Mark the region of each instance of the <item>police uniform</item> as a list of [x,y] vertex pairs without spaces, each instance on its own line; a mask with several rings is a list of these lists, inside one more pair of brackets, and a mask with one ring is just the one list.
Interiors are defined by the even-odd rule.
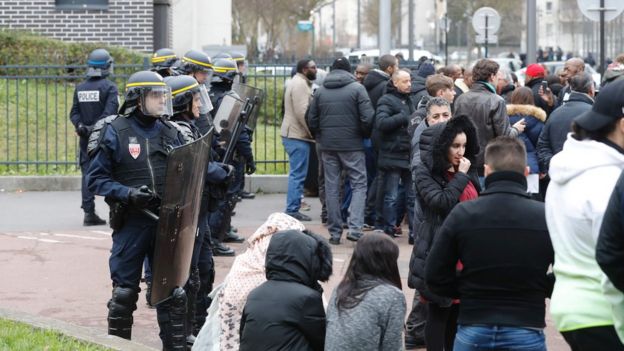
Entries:
[[85,214],[84,225],[100,225],[106,223],[95,214],[94,194],[86,187],[86,172],[88,165],[87,144],[90,131],[95,123],[105,117],[116,114],[119,107],[118,92],[117,86],[106,78],[113,60],[105,49],[97,49],[89,55],[88,66],[89,64],[88,79],[78,85],[75,90],[73,98],[73,103],[70,114],[70,119],[79,137],[79,162],[82,174],[82,203],[81,207]]
[[[150,261],[153,254],[157,223],[145,214],[146,209],[158,214],[159,198],[164,190],[167,155],[174,148],[184,144],[183,136],[172,123],[162,119],[163,112],[151,112],[140,106],[149,106],[146,99],[139,105],[138,100],[159,88],[164,96],[169,96],[165,89],[169,89],[158,74],[144,70],[131,76],[127,84],[126,99],[120,111],[121,115],[103,120],[96,133],[92,133],[89,146],[91,161],[88,168],[87,179],[89,189],[98,195],[104,196],[112,211],[113,242],[109,263],[111,278],[113,285],[112,296],[108,303],[108,334],[130,339],[133,320],[132,314],[136,307],[143,260],[147,256]],[[186,296],[183,289],[177,288],[169,300],[157,305],[157,317],[160,328],[160,336],[165,350],[183,350],[186,346],[186,333],[184,321],[186,309]]]

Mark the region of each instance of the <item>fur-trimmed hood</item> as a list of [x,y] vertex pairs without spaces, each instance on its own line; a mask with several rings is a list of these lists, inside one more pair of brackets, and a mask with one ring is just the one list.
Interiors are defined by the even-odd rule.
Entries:
[[450,121],[444,123],[440,123],[427,128],[421,133],[420,144],[421,159],[424,165],[430,170],[433,175],[443,175],[450,166],[447,156],[447,152],[458,133],[463,132],[467,135],[467,143],[464,157],[468,158],[474,166],[476,161],[476,157],[480,149],[476,129],[470,118],[464,115],[454,116]]
[[541,121],[541,122],[545,122],[547,117],[546,112],[542,109],[533,105],[521,104],[523,105],[515,104],[508,104],[506,108],[509,116],[515,115],[532,116]]

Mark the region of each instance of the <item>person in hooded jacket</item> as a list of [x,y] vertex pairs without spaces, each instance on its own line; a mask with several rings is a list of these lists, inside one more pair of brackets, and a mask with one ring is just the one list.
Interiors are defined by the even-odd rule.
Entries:
[[546,114],[544,110],[534,105],[534,98],[531,89],[525,87],[521,87],[512,92],[510,100],[511,104],[507,105],[507,113],[509,116],[510,124],[514,124],[521,120],[526,122],[525,132],[517,136],[523,141],[525,145],[527,156],[527,164],[530,170],[530,174],[527,178],[529,193],[534,194],[539,194],[539,180],[543,171],[539,166],[537,154],[537,143],[546,119]]
[[477,172],[474,166],[479,147],[476,129],[468,117],[462,115],[449,119],[449,122],[436,124],[424,130],[420,139],[420,149],[423,166],[416,169],[414,180],[423,205],[424,219],[417,232],[409,266],[408,286],[417,290],[428,307],[427,320],[425,330],[425,341],[428,351],[452,350],[456,328],[458,308],[452,299],[439,296],[431,292],[425,284],[425,263],[437,231],[450,211],[460,202],[477,198],[480,188]]
[[[555,254],[553,269],[556,279],[550,306],[550,314],[556,326],[573,350],[624,350],[624,345],[617,336],[624,335],[624,325],[621,295],[605,294],[604,275],[596,260],[596,246],[607,205],[618,178],[624,167],[624,81],[619,81],[605,86],[597,97],[592,109],[574,119],[573,133],[569,135],[561,151],[550,160],[549,174],[551,179],[545,199],[546,219]],[[612,298],[619,299],[619,305],[614,304]]]
[[375,127],[379,134],[379,153],[378,166],[383,182],[384,201],[383,206],[384,232],[392,237],[395,233],[395,223],[397,223],[397,207],[399,183],[401,182],[405,185],[405,189],[410,232],[408,236],[412,237],[414,194],[411,184],[410,161],[410,137],[408,133],[410,118],[415,109],[409,95],[411,83],[410,73],[400,70],[393,74],[391,81],[387,85],[386,94],[379,100],[376,115]]
[[322,299],[322,288],[317,281],[327,281],[332,273],[332,257],[331,250],[325,239],[312,233],[295,230],[288,230],[273,234],[266,255],[266,281],[249,293],[243,312],[240,327],[240,351],[296,350],[300,351],[311,350],[324,350],[326,319]]
[[335,245],[339,244],[343,229],[340,206],[341,171],[345,170],[352,189],[352,199],[349,208],[349,232],[346,239],[356,242],[362,234],[364,219],[367,185],[365,157],[363,140],[370,134],[374,113],[368,96],[363,86],[357,82],[354,76],[350,73],[351,68],[347,59],[343,57],[336,60],[332,66],[332,70],[327,76],[322,87],[315,92],[306,117],[307,125],[315,139],[320,145],[324,173],[326,202],[328,217],[328,230],[331,236],[330,243]]
[[432,63],[427,62],[423,62],[419,67],[417,71],[413,73],[411,88],[411,98],[413,102],[414,106],[418,106],[422,98],[426,97],[429,95],[426,88],[426,82],[427,78],[435,73],[435,68]]
[[623,79],[624,75],[624,54],[621,54],[616,57],[614,62],[610,64],[604,74],[602,85],[603,87],[610,83]]
[[374,109],[376,107],[378,101],[385,93],[387,83],[394,72],[399,69],[399,63],[395,56],[387,54],[380,57],[379,62],[379,69],[373,69],[368,73],[363,81],[363,84],[368,94]]

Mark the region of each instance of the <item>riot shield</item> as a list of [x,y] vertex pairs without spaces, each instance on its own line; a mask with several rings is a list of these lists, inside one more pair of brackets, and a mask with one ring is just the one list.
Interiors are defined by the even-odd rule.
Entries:
[[167,158],[166,180],[159,215],[153,259],[153,274],[151,304],[156,305],[165,301],[169,298],[176,287],[183,287],[188,281],[195,238],[198,230],[197,226],[200,202],[208,162],[209,158],[213,132],[211,131],[199,139],[172,150]]
[[237,92],[241,99],[241,100],[246,101],[246,99],[250,99],[254,106],[251,110],[249,117],[248,115],[247,127],[254,130],[256,126],[260,108],[261,108],[265,99],[265,94],[263,90],[252,87],[248,85],[242,84],[237,84],[233,89]]
[[233,132],[243,106],[244,102],[239,99],[235,96],[231,94],[224,95],[218,110],[213,121],[216,131],[219,135],[220,141],[224,141],[226,145],[229,144]]

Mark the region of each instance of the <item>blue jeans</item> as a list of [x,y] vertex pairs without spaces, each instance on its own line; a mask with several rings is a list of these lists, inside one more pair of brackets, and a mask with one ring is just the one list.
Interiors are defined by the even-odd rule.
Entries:
[[514,327],[475,325],[459,325],[456,336],[453,351],[460,351],[495,350],[520,351],[546,351],[545,337],[543,330]]
[[288,186],[286,204],[286,213],[294,213],[299,212],[301,204],[301,199],[303,192],[303,188],[308,169],[310,147],[310,143],[305,141],[283,137],[282,138],[282,142],[289,159],[289,169]]
[[[399,204],[404,199],[407,208],[408,219],[410,238],[413,234],[413,225],[414,203],[415,198],[414,193],[414,188],[411,186],[412,182],[412,177],[411,172],[407,169],[392,169],[383,171],[384,196],[383,203],[384,231],[391,232],[393,227],[397,225],[398,220]],[[399,199],[399,183],[403,184],[404,194],[404,198]]]

